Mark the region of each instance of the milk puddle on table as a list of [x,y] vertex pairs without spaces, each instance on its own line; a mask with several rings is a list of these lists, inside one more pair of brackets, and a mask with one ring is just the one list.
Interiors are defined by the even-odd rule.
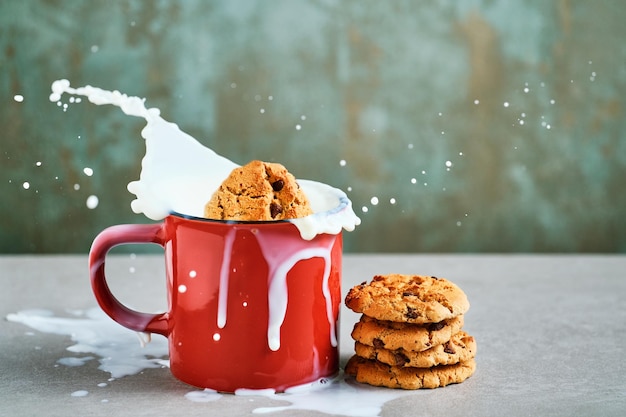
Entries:
[[[45,333],[69,336],[74,344],[66,349],[78,355],[59,358],[57,364],[65,366],[81,366],[96,359],[99,363],[99,369],[110,374],[109,382],[119,378],[135,375],[146,369],[169,367],[167,339],[157,336],[148,341],[144,334],[138,334],[119,325],[98,308],[94,308],[84,311],[69,311],[66,317],[57,316],[46,310],[26,310],[8,315],[7,320],[25,325],[40,332]],[[309,384],[293,388],[284,393],[277,394],[270,390],[241,390],[234,394],[243,398],[250,396],[260,396],[279,401],[283,401],[290,404],[255,408],[252,412],[256,414],[267,414],[287,410],[310,410],[335,415],[371,417],[380,415],[383,405],[387,402],[402,396],[419,394],[414,392],[372,387],[357,383],[341,374],[334,379],[325,379]],[[223,394],[210,390],[192,390],[184,396],[189,400],[195,402],[213,402],[228,394]],[[86,397],[90,393],[86,390],[79,390],[68,394],[74,397]]]

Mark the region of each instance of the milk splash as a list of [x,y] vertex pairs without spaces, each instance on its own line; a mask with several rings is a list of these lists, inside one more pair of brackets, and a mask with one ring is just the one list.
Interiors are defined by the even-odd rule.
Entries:
[[[59,103],[64,93],[85,96],[91,102],[98,105],[110,104],[118,107],[127,115],[143,118],[148,122],[141,133],[146,142],[146,153],[142,161],[142,168],[139,180],[130,182],[126,188],[137,197],[131,204],[132,210],[138,214],[143,213],[152,220],[161,220],[172,212],[203,218],[204,205],[227,176],[238,165],[202,145],[192,137],[180,130],[178,126],[161,118],[159,109],[145,107],[144,100],[138,97],[130,97],[117,91],[109,91],[90,86],[71,88],[68,80],[57,80],[52,85],[51,101]],[[322,183],[306,180],[297,180],[310,201],[314,214],[304,218],[290,220],[299,230],[303,239],[310,240],[321,233],[336,234],[343,230],[352,231],[361,222],[353,211],[351,203],[343,191]]]
[[[59,365],[74,367],[81,366],[92,360],[98,360],[100,364],[99,369],[110,374],[113,380],[138,374],[145,369],[168,367],[168,348],[166,339],[158,338],[148,345],[142,346],[133,332],[120,326],[109,318],[98,307],[84,311],[75,311],[68,317],[59,317],[47,310],[27,310],[11,314],[6,317],[8,321],[22,324],[41,332],[71,337],[73,344],[66,349],[70,352],[83,356],[71,356],[57,359]],[[310,410],[328,414],[348,416],[375,417],[379,415],[385,402],[408,395],[421,395],[416,392],[373,387],[356,383],[341,372],[335,379],[322,379],[305,385],[289,388],[283,393],[276,393],[272,390],[238,390],[235,396],[248,396],[263,397],[278,401],[285,401],[286,405],[258,407],[251,412],[255,414],[267,414],[290,410]],[[205,389],[190,391],[184,395],[187,400],[199,403],[212,403],[225,396],[213,390]],[[80,390],[69,394],[74,396],[87,395],[88,391]]]

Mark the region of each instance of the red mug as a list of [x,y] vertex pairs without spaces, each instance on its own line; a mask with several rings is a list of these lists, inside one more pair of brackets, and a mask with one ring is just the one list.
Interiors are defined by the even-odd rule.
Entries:
[[[112,226],[102,231],[94,240],[89,257],[90,277],[93,291],[100,306],[113,320],[132,330],[160,334],[168,338],[171,373],[178,379],[196,387],[213,389],[222,392],[234,392],[239,389],[273,389],[277,392],[337,374],[338,370],[338,320],[341,297],[342,234],[319,234],[311,240],[304,240],[296,226],[289,221],[243,222],[208,220],[172,213],[159,224]],[[165,252],[168,311],[158,314],[142,313],[129,308],[116,299],[108,287],[105,274],[105,257],[113,246],[131,243],[155,243],[161,245]]]

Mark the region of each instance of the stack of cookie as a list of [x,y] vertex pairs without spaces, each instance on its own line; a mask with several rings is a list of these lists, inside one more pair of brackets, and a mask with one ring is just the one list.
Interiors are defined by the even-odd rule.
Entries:
[[363,314],[355,325],[352,334],[355,344],[356,355],[350,358],[345,369],[346,374],[354,376],[358,382],[379,386],[408,389],[435,388],[462,382],[475,372],[476,344],[474,338],[463,331],[464,314],[469,308],[469,303],[465,294],[459,287],[446,279],[429,276],[392,274],[381,276],[375,276],[372,281],[353,287],[346,296],[345,304],[355,312]]

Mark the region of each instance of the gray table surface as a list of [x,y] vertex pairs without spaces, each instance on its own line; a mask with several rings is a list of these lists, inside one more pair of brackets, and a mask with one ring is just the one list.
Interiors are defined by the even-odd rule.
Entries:
[[[476,374],[463,383],[439,389],[415,392],[385,403],[381,416],[548,416],[625,416],[626,410],[626,256],[579,255],[344,255],[344,295],[348,288],[378,273],[420,273],[447,277],[464,289],[471,303],[465,322],[465,330],[476,338],[478,346]],[[0,256],[0,416],[111,416],[175,415],[196,416],[216,415],[225,416],[250,415],[256,407],[277,405],[274,399],[226,395],[211,403],[196,403],[184,397],[192,388],[174,379],[167,368],[151,369],[113,381],[104,388],[84,397],[71,397],[72,392],[94,386],[108,377],[94,365],[71,367],[57,365],[58,359],[69,355],[66,349],[71,343],[68,337],[34,331],[22,324],[5,320],[8,314],[28,309],[47,309],[60,314],[69,310],[85,310],[96,306],[88,281],[85,256]],[[162,257],[153,255],[114,255],[109,257],[107,266],[113,290],[124,301],[143,308],[157,309],[164,304]],[[353,351],[350,329],[359,316],[344,308],[342,312],[340,346],[343,365]],[[324,416],[319,412],[291,410],[269,415]]]

